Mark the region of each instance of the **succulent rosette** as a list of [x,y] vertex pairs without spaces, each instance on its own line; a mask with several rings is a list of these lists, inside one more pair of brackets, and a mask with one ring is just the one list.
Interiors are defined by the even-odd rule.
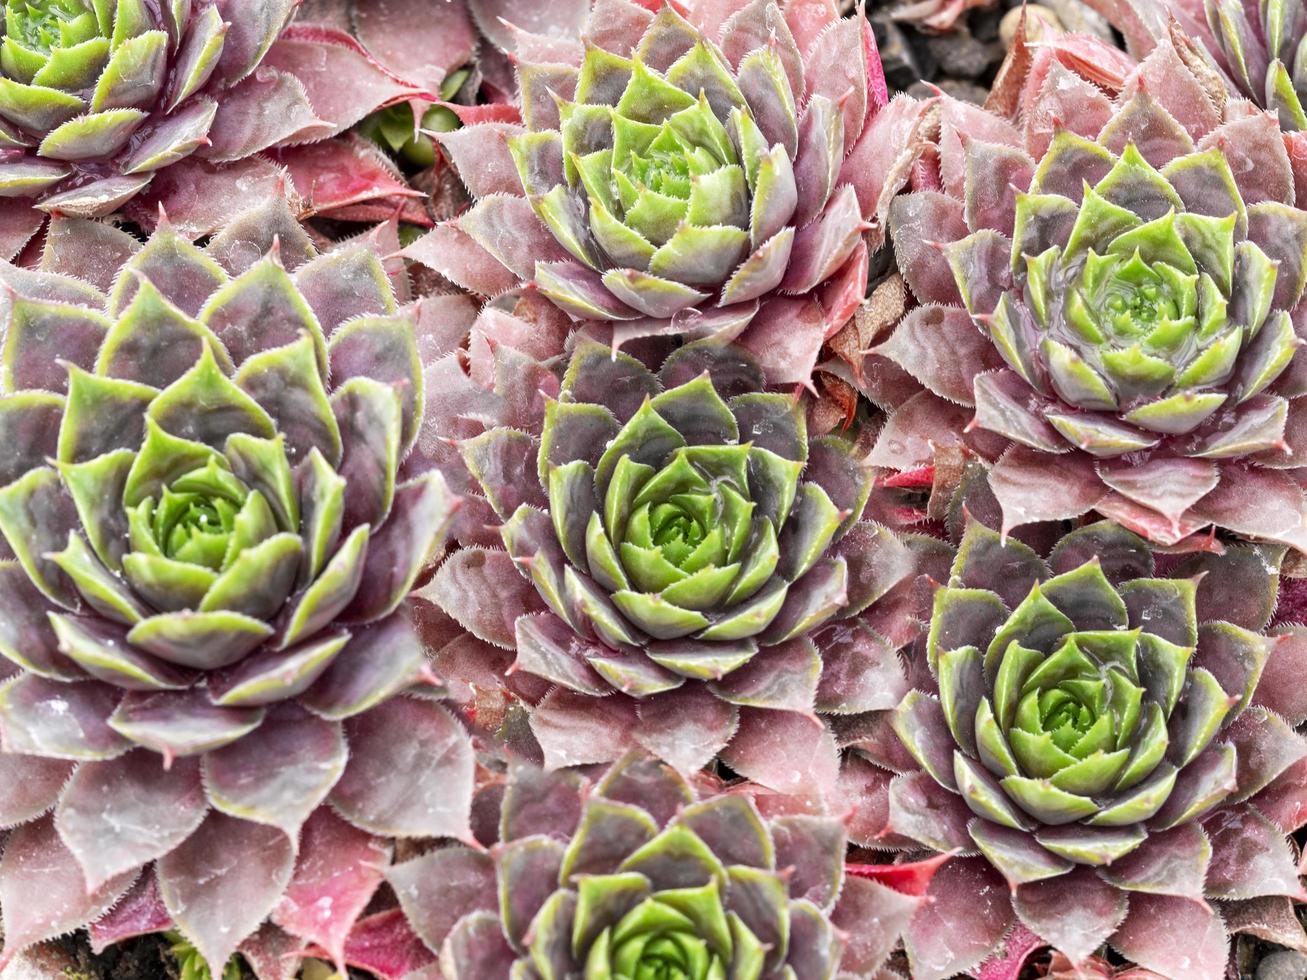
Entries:
[[1247,536],[1307,548],[1307,509],[1297,479],[1303,460],[1304,364],[1297,355],[1306,318],[1307,213],[1295,207],[1294,178],[1274,117],[1215,105],[1168,39],[1131,74],[1115,102],[1053,60],[1022,107],[1024,132],[1000,117],[944,99],[938,145],[938,190],[922,189],[895,200],[890,225],[904,278],[921,304],[873,354],[890,359],[927,389],[897,403],[871,461],[905,470],[928,462],[932,445],[966,444],[994,464],[993,483],[1008,527],[1097,511],[1160,542],[1174,543],[1210,524]]
[[1250,908],[1287,913],[1303,896],[1289,835],[1303,823],[1305,739],[1295,731],[1305,707],[1294,678],[1305,652],[1301,627],[1263,633],[1274,609],[1281,547],[1247,545],[1159,565],[1147,541],[1108,521],[1086,525],[1060,538],[1047,558],[969,518],[949,580],[936,591],[929,633],[917,652],[929,670],[896,710],[892,725],[913,761],[888,783],[887,828],[937,850],[975,854],[950,863],[937,878],[936,905],[916,917],[905,936],[914,976],[939,979],[969,969],[992,952],[1015,922],[1079,964],[1106,942],[1132,961],[1169,977],[1221,976],[1227,956],[1227,934],[1247,924]]
[[[0,429],[6,449],[0,475],[0,737],[0,827],[10,827],[0,871],[6,956],[100,916],[131,888],[156,890],[167,913],[216,969],[277,907],[290,932],[321,943],[295,910],[322,882],[277,905],[293,880],[385,851],[371,836],[465,835],[471,791],[472,751],[463,727],[428,693],[434,680],[407,599],[416,579],[440,554],[457,501],[436,471],[396,478],[426,409],[412,318],[399,310],[379,257],[360,244],[319,256],[280,198],[249,212],[200,250],[164,223],[143,246],[121,231],[83,219],[54,219],[40,272],[7,266]],[[62,272],[118,266],[107,292]],[[324,858],[306,844],[321,832],[341,856]],[[435,754],[415,773],[407,758]],[[336,914],[358,915],[350,897]]]
[[744,786],[727,791],[706,775],[693,784],[646,756],[632,753],[590,781],[570,772],[544,773],[527,764],[516,764],[497,788],[503,802],[485,818],[490,851],[451,846],[393,866],[387,876],[414,931],[439,958],[442,975],[452,980],[491,980],[513,976],[711,980],[719,978],[857,978],[874,976],[896,943],[899,928],[921,900],[845,873],[845,830],[839,818],[810,815],[764,815]]
[[651,334],[738,341],[761,361],[773,383],[807,382],[822,344],[848,320],[866,292],[868,261],[866,233],[882,212],[891,163],[902,144],[895,131],[899,112],[881,113],[888,100],[870,27],[862,15],[841,19],[832,4],[802,0],[698,5],[683,17],[679,5],[662,4],[655,15],[628,0],[597,3],[579,41],[520,33],[517,48],[521,120],[480,122],[438,137],[477,202],[471,210],[410,247],[407,254],[481,296],[494,297],[527,282],[575,319],[618,343]]
[[[186,185],[198,180],[273,184],[279,169],[254,155],[269,148],[322,140],[341,131],[377,107],[421,92],[389,75],[344,34],[284,29],[297,4],[286,0],[262,0],[239,8],[229,0],[161,4],[137,0],[6,0],[0,59],[0,193],[8,225],[0,245],[10,257],[39,229],[43,212],[90,218],[118,211],[147,190],[152,203],[166,201],[176,222],[195,235],[212,232],[226,215],[219,201],[195,201]],[[349,73],[357,83],[345,92],[332,71]]]
[[[801,402],[764,391],[761,371],[743,350],[704,343],[681,347],[654,373],[633,358],[584,339],[578,344],[560,384],[551,374],[537,383],[556,392],[524,426],[497,426],[459,441],[464,471],[475,481],[504,547],[472,546],[452,553],[423,593],[477,638],[515,653],[509,682],[533,678],[536,689],[515,692],[533,705],[530,724],[551,766],[608,761],[637,745],[690,773],[721,753],[733,768],[757,782],[782,788],[834,779],[834,737],[815,712],[838,717],[892,707],[904,684],[895,654],[919,629],[909,594],[923,542],[901,539],[867,515],[872,476],[841,437],[808,439]],[[772,739],[779,731],[790,740],[779,752]]]

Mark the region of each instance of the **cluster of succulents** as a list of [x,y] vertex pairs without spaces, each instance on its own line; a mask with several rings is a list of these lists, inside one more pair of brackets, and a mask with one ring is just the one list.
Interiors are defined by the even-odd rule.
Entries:
[[[1307,514],[1298,482],[1304,412],[1300,328],[1307,263],[1307,212],[1297,208],[1290,160],[1273,118],[1215,105],[1168,39],[1127,77],[1115,102],[1054,60],[1028,82],[1021,129],[1001,117],[946,99],[941,104],[935,189],[924,187],[894,200],[890,219],[901,270],[919,305],[874,352],[917,379],[921,389],[896,405],[871,461],[905,470],[928,462],[931,444],[960,443],[994,463],[993,481],[1007,527],[1098,512],[1170,545],[1210,525],[1256,538],[1307,548]],[[922,342],[942,344],[938,356],[916,357]],[[1259,497],[1274,507],[1248,506]]]
[[[383,980],[863,980],[1082,975],[1221,979],[1274,945],[1306,950],[1299,841],[1307,819],[1307,626],[1307,37],[1297,0],[1090,0],[1127,42],[1018,28],[984,108],[936,90],[890,98],[865,4],[803,0],[5,0],[0,56],[0,728],[0,967],[79,930],[94,952],[149,936],[182,976],[294,980],[308,959]],[[920,0],[891,14],[943,33],[984,2]]]

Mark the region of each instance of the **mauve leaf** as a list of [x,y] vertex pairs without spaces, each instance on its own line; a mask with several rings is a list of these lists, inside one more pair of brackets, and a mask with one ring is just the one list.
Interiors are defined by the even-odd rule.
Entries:
[[1223,808],[1204,820],[1203,827],[1211,840],[1212,856],[1206,883],[1206,895],[1218,898],[1243,899],[1283,894],[1298,899],[1307,898],[1299,881],[1292,846],[1279,829],[1251,805],[1241,804]]
[[1284,718],[1290,725],[1297,726],[1307,719],[1307,686],[1298,682],[1307,661],[1307,629],[1296,626],[1276,627],[1276,635],[1252,701],[1253,705],[1265,707]]
[[1094,508],[1107,492],[1094,470],[1092,460],[1085,454],[1048,455],[1020,446],[1015,446],[1004,454],[990,474],[990,485],[1002,508],[1004,533],[1024,524],[1077,517]]
[[299,975],[301,957],[305,945],[303,941],[268,922],[240,945],[239,952],[245,959],[259,980],[292,980]]
[[92,951],[99,955],[109,946],[130,938],[163,931],[174,927],[172,919],[161,899],[155,872],[151,869],[146,871],[110,911],[90,924],[88,928]]
[[780,792],[797,793],[805,792],[823,796],[833,793],[838,779],[838,754],[831,732],[816,717],[790,712],[746,707],[741,709],[739,728],[730,743],[720,754],[723,760],[737,772],[762,785]]
[[0,966],[32,944],[79,929],[108,909],[132,884],[136,876],[134,871],[122,874],[95,889],[89,889],[76,858],[58,837],[52,818],[48,817],[10,832],[0,862],[0,922],[4,932],[5,945],[0,957]]
[[299,854],[294,874],[272,916],[273,921],[287,932],[305,941],[322,947],[342,970],[345,942],[358,917],[369,903],[383,879],[390,860],[390,847],[386,842],[354,827],[337,816],[328,807],[319,807],[305,823],[299,837]]
[[1026,926],[1069,958],[1074,963],[1081,963],[1113,933],[1126,914],[1127,902],[1124,893],[1098,876],[1092,868],[1078,867],[1065,874],[1018,886],[1013,897],[1013,907]]
[[1131,853],[1113,862],[1100,872],[1106,880],[1126,890],[1181,896],[1202,900],[1212,848],[1206,836],[1197,824],[1185,824],[1168,831],[1153,832]]
[[107,726],[106,721],[122,694],[118,689],[96,682],[61,684],[23,673],[0,687],[0,727],[5,751],[71,759],[105,759],[121,755],[132,746]]
[[292,703],[279,706],[252,735],[203,756],[205,788],[215,808],[234,817],[274,826],[293,838],[309,815],[325,798],[345,768],[348,751],[340,725],[315,717]]
[[190,839],[158,861],[157,869],[162,899],[178,927],[204,957],[214,975],[219,975],[227,960],[243,940],[252,935],[276,905],[292,875],[295,858],[295,842],[275,828],[244,821],[213,812]]
[[506,649],[513,648],[515,641],[515,622],[518,616],[546,610],[531,582],[526,579],[506,552],[479,548],[466,548],[453,553],[440,567],[431,583],[416,593],[420,597],[433,601],[478,638]]
[[74,770],[73,762],[35,756],[0,753],[0,786],[6,787],[5,793],[0,796],[0,828],[9,828],[30,822],[50,810],[55,804]]
[[920,980],[940,980],[970,969],[993,951],[1014,920],[1006,882],[983,858],[951,860],[935,874],[927,893],[927,901],[909,923],[904,939],[914,977]]
[[[380,67],[355,40],[342,32],[312,25],[293,25],[284,32],[268,52],[263,64],[289,72],[301,82],[316,116],[330,124],[326,136],[343,131],[377,109],[424,94],[422,88],[402,82]],[[350,80],[347,86],[339,82],[346,78]]]
[[402,0],[398,4],[377,2],[351,3],[355,32],[370,54],[391,72],[433,91],[438,91],[441,81],[453,71],[470,61],[477,45],[476,33],[465,6],[457,3],[432,5],[423,0]]
[[691,682],[676,690],[665,692],[637,701],[639,725],[633,736],[637,743],[684,774],[692,774],[712,760],[727,744],[735,733],[738,725],[738,711],[735,706],[719,699],[703,684]]
[[63,841],[79,859],[91,888],[162,856],[187,839],[201,824],[208,809],[200,778],[199,765],[193,760],[179,760],[166,771],[159,756],[147,750],[135,750],[115,760],[82,764],[61,797],[54,821]]
[[955,849],[970,850],[974,845],[966,827],[975,815],[958,794],[940,785],[924,770],[895,777],[889,788],[889,830],[918,841],[936,850],[947,851]]
[[546,767],[552,769],[582,764],[614,761],[636,744],[634,734],[640,727],[637,715],[637,701],[620,694],[597,698],[576,694],[561,688],[554,688],[530,714],[530,727],[543,751]]
[[832,924],[847,934],[846,944],[840,964],[841,969],[857,976],[872,975],[894,949],[901,933],[922,905],[923,898],[908,895],[871,880],[851,878],[845,884],[831,916]]
[[1167,976],[1186,977],[1224,976],[1229,939],[1220,917],[1209,905],[1174,896],[1136,893],[1130,897],[1130,907],[1125,920],[1110,940],[1111,945],[1129,960]]
[[433,952],[438,951],[459,919],[473,911],[496,911],[498,907],[498,892],[494,865],[489,855],[464,847],[450,847],[436,850],[391,867],[386,876],[412,928]]
[[842,821],[827,817],[804,815],[780,817],[772,821],[772,833],[775,845],[775,864],[778,869],[790,869],[787,885],[790,897],[810,902],[828,912],[842,889],[844,877],[844,855],[847,839]]
[[470,815],[474,758],[467,732],[443,706],[410,697],[396,697],[364,714],[350,719],[345,726],[350,755],[345,771],[329,797],[334,808],[351,823],[380,836],[423,837],[452,837],[470,841]]

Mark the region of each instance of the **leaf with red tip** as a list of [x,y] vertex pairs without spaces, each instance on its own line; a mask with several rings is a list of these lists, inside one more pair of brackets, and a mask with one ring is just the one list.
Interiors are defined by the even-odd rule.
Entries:
[[410,697],[397,697],[345,723],[350,756],[346,770],[330,795],[331,804],[351,823],[382,836],[425,837],[451,837],[470,840],[470,815],[474,758],[469,737],[450,712],[440,705]]
[[138,749],[114,760],[81,765],[60,800],[54,819],[60,836],[82,865],[90,888],[164,855],[186,840],[200,825],[208,809],[201,782],[198,762],[181,759],[166,771],[158,754]]
[[1219,977],[1224,975],[1228,946],[1228,935],[1219,915],[1209,905],[1173,896],[1136,893],[1130,897],[1130,907],[1125,920],[1110,940],[1111,945],[1128,959],[1167,976],[1184,977]]
[[300,836],[299,855],[293,878],[272,915],[273,920],[286,932],[323,948],[338,967],[343,965],[345,944],[351,930],[381,883],[390,859],[390,849],[386,842],[354,827],[337,816],[328,807],[320,807],[307,820]]
[[52,817],[13,830],[7,839],[0,865],[0,924],[4,929],[5,945],[0,957],[0,969],[10,959],[32,944],[81,928],[106,910],[128,889],[135,877],[134,871],[117,876],[97,888],[88,888],[77,860],[57,836]]
[[927,893],[927,901],[910,922],[904,936],[914,978],[922,980],[941,980],[967,970],[987,957],[995,948],[1014,920],[1006,882],[983,858],[952,860],[936,874]]
[[941,866],[950,859],[950,855],[943,854],[920,861],[900,864],[881,865],[861,864],[846,864],[845,871],[850,877],[863,878],[877,882],[909,896],[922,897],[926,895],[931,881]]
[[122,899],[107,913],[90,924],[88,928],[92,951],[99,955],[108,947],[124,940],[163,931],[174,927],[174,923],[162,901],[156,876],[152,868],[142,875]]
[[161,897],[179,929],[203,955],[214,975],[219,975],[226,962],[242,941],[254,933],[278,902],[294,869],[294,842],[277,829],[236,819],[217,812],[211,814],[191,838],[159,861],[157,867]]

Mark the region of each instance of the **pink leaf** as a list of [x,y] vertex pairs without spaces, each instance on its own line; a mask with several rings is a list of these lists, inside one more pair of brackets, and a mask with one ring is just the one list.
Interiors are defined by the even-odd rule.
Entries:
[[422,195],[412,189],[395,170],[393,166],[375,146],[351,135],[310,145],[281,149],[273,157],[288,170],[296,191],[305,201],[309,209],[318,213],[337,210],[354,205]]
[[396,75],[436,93],[447,75],[470,60],[477,46],[476,32],[463,3],[432,3],[428,0],[357,0],[353,5],[353,19],[358,38],[376,60]]
[[968,970],[992,954],[1014,920],[1006,882],[984,859],[969,858],[952,860],[936,874],[928,891],[929,902],[915,916],[905,932],[905,943],[913,970],[912,976],[921,980],[940,980]]
[[273,920],[284,930],[324,949],[340,971],[344,973],[344,948],[348,935],[380,884],[389,861],[389,848],[385,842],[359,830],[333,814],[329,808],[321,807],[306,821],[300,839],[300,854],[293,878],[273,915]]
[[404,980],[408,975],[433,965],[436,961],[436,957],[409,926],[402,910],[396,908],[373,915],[360,921],[350,935],[345,947],[345,959],[348,964],[371,972],[381,980]]
[[1142,966],[1168,976],[1185,977],[1224,977],[1229,939],[1220,917],[1208,904],[1179,897],[1135,892],[1130,895],[1129,911],[1124,922],[1110,940],[1112,946],[1127,958]]
[[728,746],[720,752],[723,760],[740,774],[768,788],[787,793],[810,793],[828,797],[834,792],[838,778],[838,756],[833,736],[823,723],[811,716],[789,711],[777,711],[755,708],[741,708],[738,730]]

